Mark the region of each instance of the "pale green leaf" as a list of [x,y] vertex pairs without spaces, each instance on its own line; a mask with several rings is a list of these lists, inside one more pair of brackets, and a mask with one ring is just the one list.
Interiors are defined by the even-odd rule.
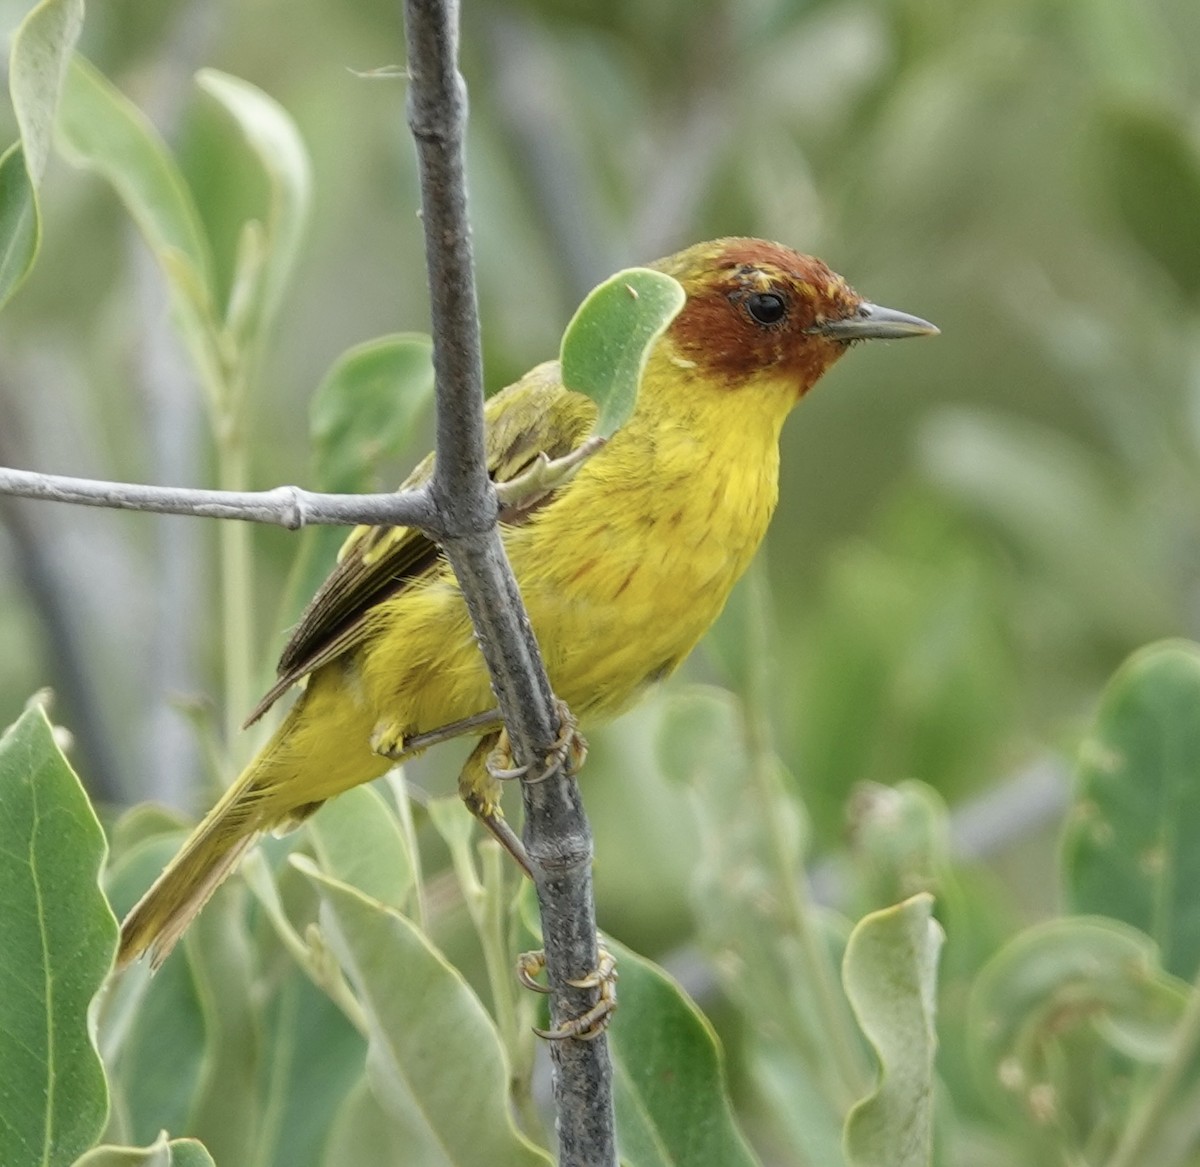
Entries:
[[371,489],[381,460],[395,456],[409,439],[433,397],[432,343],[428,336],[417,334],[393,334],[358,344],[342,354],[324,376],[312,399],[310,413],[317,486],[321,490],[346,493]]
[[60,752],[43,710],[31,708],[0,739],[0,993],[0,1164],[68,1165],[100,1135],[108,1109],[108,1093],[103,1068],[89,1032],[87,1009],[110,969],[116,942],[116,922],[97,882],[106,851],[103,833],[76,775]]
[[[188,1131],[200,1137],[218,1162],[238,1162],[245,1148],[254,1145],[266,1116],[260,1078],[263,1032],[245,918],[245,888],[234,882],[219,889],[159,971],[152,978],[144,963],[127,971],[113,987],[101,1016],[101,1039],[107,1062],[113,1066],[115,1095],[119,1091],[120,1138],[148,1143],[162,1129]],[[179,839],[171,835],[148,839],[128,853],[112,875],[113,899],[125,907],[178,850]]]
[[[291,117],[274,99],[248,82],[213,69],[200,70],[196,83],[219,103],[235,121],[266,176],[270,200],[265,229],[266,237],[261,278],[253,280],[253,306],[247,308],[254,318],[249,330],[269,324],[277,311],[285,286],[294,268],[309,215],[312,184],[311,165],[307,150]],[[236,331],[249,331],[231,320]],[[231,307],[236,304],[238,296],[231,296]]]
[[594,433],[607,439],[632,415],[645,366],[652,348],[687,301],[682,286],[671,277],[647,268],[633,268],[618,272],[589,293],[569,323],[562,339],[561,360],[563,383],[569,389],[588,395],[601,409]]
[[1063,861],[1068,903],[1074,913],[1109,915],[1139,928],[1159,944],[1165,969],[1190,981],[1200,965],[1200,846],[1200,781],[1200,645],[1179,641],[1150,646],[1135,654],[1116,674],[1106,690],[1093,729],[1081,747],[1076,797],[1064,836]]
[[0,307],[15,293],[32,268],[40,244],[40,220],[35,189],[29,179],[21,143],[14,143],[0,158]]
[[765,1119],[774,1125],[780,1137],[795,1150],[798,1161],[826,1167],[843,1167],[842,1124],[800,1048],[790,1042],[765,1036],[762,1032],[765,1026],[755,1026],[743,1055],[750,1075],[766,1105]]
[[1142,933],[1108,918],[1059,918],[1023,931],[992,958],[979,974],[972,990],[967,1027],[971,1057],[979,1083],[1029,1111],[1032,1092],[1044,1088],[1071,1067],[1055,1051],[1073,1034],[1097,1034],[1129,1056],[1150,1062],[1162,1061],[1172,1045],[1175,1029],[1186,1002],[1186,986],[1161,972],[1155,944]]
[[[349,1092],[362,1077],[367,1044],[333,1001],[296,968],[292,968],[284,978],[260,1015],[265,1037],[261,1069],[264,1078],[262,1131],[256,1146],[255,1162],[263,1167],[316,1167],[322,1160],[321,1148]],[[359,1160],[348,1158],[344,1163],[357,1165]]]
[[201,1142],[193,1139],[178,1139],[168,1140],[164,1132],[152,1145],[143,1148],[123,1147],[107,1145],[94,1148],[88,1152],[75,1163],[73,1167],[215,1167],[213,1159]]
[[76,55],[68,72],[59,112],[59,144],[68,159],[101,175],[110,183],[126,207],[167,276],[177,326],[207,387],[212,390],[223,382],[217,343],[209,248],[195,203],[173,157],[145,115],[85,60]]
[[624,947],[607,942],[617,960],[620,979],[620,1007],[609,1030],[614,1069],[614,1090],[620,1155],[632,1167],[751,1167],[758,1162],[738,1127],[728,1095],[720,1046],[710,1023],[676,982],[658,967]]
[[349,1164],[359,1167],[396,1167],[396,1147],[404,1145],[405,1131],[396,1124],[377,1100],[364,1077],[347,1095],[337,1116],[326,1144],[321,1167],[345,1167]]
[[307,825],[323,870],[335,878],[356,888],[372,898],[397,909],[403,909],[414,884],[414,871],[406,840],[394,813],[378,792],[368,786],[359,786],[326,803]]
[[395,912],[296,858],[292,861],[312,879],[322,898],[321,921],[331,946],[356,989],[369,1026],[368,1072],[373,1091],[401,1136],[406,1167],[488,1164],[492,1167],[544,1167],[550,1158],[516,1131],[511,1120],[507,1095],[509,1072],[496,1029],[474,992],[414,925]]
[[207,285],[210,260],[201,222],[190,193],[172,156],[146,116],[83,58],[76,55],[69,70],[59,113],[60,144],[71,162],[98,172],[112,184],[157,256],[170,252],[180,252]]
[[21,139],[0,156],[0,307],[15,293],[33,266],[40,244],[41,226],[37,195],[49,153],[55,116],[66,68],[83,22],[83,0],[42,0],[25,18],[13,37],[9,74],[9,86]]
[[[99,1017],[99,1038],[104,1060],[110,1071],[115,1113],[121,1118],[120,1126],[108,1136],[134,1143],[150,1143],[161,1130],[184,1130],[206,1061],[206,1025],[190,963],[182,948],[152,977],[144,964],[124,972],[105,995]],[[127,844],[106,873],[106,887],[115,908],[122,914],[129,910],[169,860],[177,853],[185,833],[170,827],[162,812],[148,806],[132,809],[113,834],[119,836],[128,831],[136,841]]]
[[846,1120],[843,1149],[850,1167],[925,1167],[933,1161],[933,1068],[936,1040],[934,1025],[937,959],[944,938],[940,927],[931,917],[933,898],[924,892],[894,906],[865,916],[852,932],[845,951],[842,974],[846,992],[861,1027],[879,1057],[880,1071],[876,1088],[852,1108]]
[[265,1116],[259,1071],[263,1039],[254,974],[254,959],[245,922],[245,889],[235,883],[221,888],[190,927],[181,945],[193,978],[205,1028],[204,1064],[186,1128],[201,1138],[219,1164],[236,1163],[258,1139]]

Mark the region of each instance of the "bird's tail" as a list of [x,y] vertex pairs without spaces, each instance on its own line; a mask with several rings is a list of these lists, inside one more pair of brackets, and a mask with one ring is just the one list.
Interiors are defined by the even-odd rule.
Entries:
[[150,951],[152,968],[158,968],[191,922],[246,851],[254,842],[262,829],[259,801],[254,790],[264,760],[261,754],[228,790],[188,838],[183,847],[123,921],[116,967],[123,967]]

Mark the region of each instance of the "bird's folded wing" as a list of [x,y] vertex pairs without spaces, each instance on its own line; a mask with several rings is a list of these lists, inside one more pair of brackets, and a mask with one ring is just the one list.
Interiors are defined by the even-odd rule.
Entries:
[[[336,566],[305,609],[279,659],[277,680],[252,712],[246,724],[255,722],[296,682],[359,644],[367,631],[365,617],[376,604],[432,575],[441,560],[441,549],[419,530],[409,527],[355,527],[344,543]],[[547,362],[489,400],[485,406],[485,450],[489,474],[495,482],[508,482],[526,470],[542,452],[552,459],[564,456],[585,440],[595,422],[597,409],[590,399],[561,387],[557,362]],[[435,460],[431,454],[417,466],[402,488],[418,487],[431,479]],[[535,507],[505,518],[525,522]]]

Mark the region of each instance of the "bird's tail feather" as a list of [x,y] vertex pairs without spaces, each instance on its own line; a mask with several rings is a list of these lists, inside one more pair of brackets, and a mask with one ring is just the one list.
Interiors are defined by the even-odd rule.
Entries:
[[157,969],[194,918],[260,834],[258,810],[252,791],[259,764],[253,762],[197,827],[181,849],[123,921],[116,965],[122,968],[150,951],[152,968]]

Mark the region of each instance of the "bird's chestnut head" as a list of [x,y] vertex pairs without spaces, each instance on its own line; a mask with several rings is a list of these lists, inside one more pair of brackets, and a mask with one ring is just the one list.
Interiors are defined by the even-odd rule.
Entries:
[[779,244],[751,238],[728,238],[692,247],[651,265],[681,282],[688,300],[668,331],[676,360],[688,363],[732,390],[761,375],[795,385],[797,396],[803,395],[856,339],[891,339],[936,334],[938,330],[925,320],[868,303],[822,261]]

